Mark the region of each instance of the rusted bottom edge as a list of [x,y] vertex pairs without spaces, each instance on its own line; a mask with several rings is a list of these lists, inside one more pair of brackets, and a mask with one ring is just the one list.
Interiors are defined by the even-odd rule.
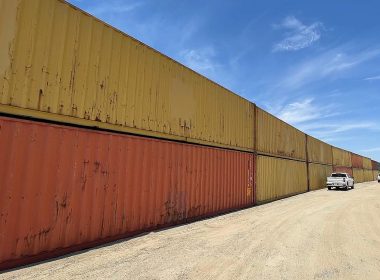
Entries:
[[281,200],[294,196],[302,194],[309,192],[310,191],[306,190],[305,191],[293,193],[278,197],[275,198],[262,201],[256,201],[256,205],[261,205],[276,201]]
[[139,237],[139,235],[170,228],[176,226],[182,226],[197,221],[206,220],[230,213],[254,207],[254,203],[251,204],[219,211],[209,214],[207,214],[191,218],[187,218],[183,220],[136,231],[105,238],[100,239],[93,241],[71,246],[64,248],[58,248],[48,252],[43,252],[35,255],[27,256],[17,259],[6,261],[0,264],[0,274],[20,269],[31,266],[37,265],[43,262],[48,262],[53,261],[66,255],[74,253],[79,254],[86,250],[95,249],[99,246],[109,246],[116,241],[123,242],[123,239],[135,238]]

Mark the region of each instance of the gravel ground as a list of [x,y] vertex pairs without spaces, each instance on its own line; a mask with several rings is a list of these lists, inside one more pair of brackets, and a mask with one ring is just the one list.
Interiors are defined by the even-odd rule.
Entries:
[[190,224],[155,232],[61,258],[1,274],[1,279],[230,279],[380,279],[380,184],[373,182],[356,185],[355,189],[347,192],[320,190],[300,195],[249,209]]

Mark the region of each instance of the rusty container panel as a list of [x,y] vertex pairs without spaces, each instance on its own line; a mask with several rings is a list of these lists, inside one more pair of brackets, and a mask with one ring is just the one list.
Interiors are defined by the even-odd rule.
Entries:
[[355,183],[361,183],[365,181],[364,178],[364,171],[365,170],[361,169],[354,168],[353,171],[353,176]]
[[372,160],[372,169],[374,170],[378,170],[378,163],[376,161]]
[[304,133],[298,130],[265,111],[257,107],[257,113],[256,117],[257,121],[257,151],[262,154],[272,155],[282,157],[306,160],[306,137]]
[[307,144],[308,158],[308,162],[327,164],[332,164],[332,146],[322,141],[308,135],[307,136]]
[[0,112],[31,117],[137,134],[243,150],[252,151],[254,146],[254,105],[244,99],[127,35],[119,31],[63,1],[55,0],[0,0]]
[[351,153],[345,150],[335,147],[332,148],[333,156],[333,165],[337,166],[352,167]]
[[101,243],[105,240],[111,240],[131,235],[139,232],[209,216],[253,205],[254,197],[254,155],[250,153],[139,137],[99,132],[83,129],[5,118],[1,117],[0,122],[0,205],[0,270],[5,268],[27,263],[37,258],[44,258]]
[[373,172],[374,171],[365,169],[364,172],[364,182],[368,182],[373,181]]
[[370,158],[363,157],[363,168],[365,169],[372,170],[372,162]]
[[333,167],[329,165],[323,165],[319,164],[309,163],[309,178],[310,190],[316,190],[321,189],[326,187],[327,176],[328,177],[329,177],[333,171]]
[[363,157],[359,155],[352,153],[351,155],[352,163],[352,167],[358,169],[363,169]]
[[346,173],[353,177],[353,169],[351,167],[339,166],[333,166],[333,172],[344,173]]
[[307,181],[307,170],[305,162],[296,161],[257,155],[256,199],[257,203],[262,203],[282,198],[307,191],[308,190]]

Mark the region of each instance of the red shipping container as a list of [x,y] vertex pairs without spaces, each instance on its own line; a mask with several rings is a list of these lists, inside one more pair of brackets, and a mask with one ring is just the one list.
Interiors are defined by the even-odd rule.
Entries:
[[352,153],[352,158],[351,156],[352,162],[352,167],[354,168],[363,169],[363,157],[359,155]]
[[353,169],[350,167],[334,166],[333,167],[333,172],[347,173],[348,174],[352,177],[353,175]]
[[220,213],[250,206],[254,204],[254,155],[249,153],[134,136],[116,134],[1,117],[0,124],[0,270],[21,265],[89,247],[144,231],[215,215]]

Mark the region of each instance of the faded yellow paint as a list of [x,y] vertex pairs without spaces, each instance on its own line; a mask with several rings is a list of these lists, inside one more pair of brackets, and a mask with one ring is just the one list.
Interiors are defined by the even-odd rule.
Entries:
[[380,171],[376,170],[373,170],[373,180],[376,181],[378,180],[378,176],[380,173]]
[[333,169],[331,165],[325,165],[319,164],[309,163],[309,178],[310,190],[316,190],[321,189],[326,187],[326,185],[327,177],[330,176],[333,171]]
[[305,192],[308,190],[307,185],[307,173],[306,162],[297,161],[264,156],[258,155],[257,159],[256,192],[257,202],[260,203],[278,199],[295,194]]
[[361,169],[354,168],[353,171],[353,176],[355,183],[360,183],[365,182],[364,177],[364,171],[365,170]]
[[332,164],[332,146],[322,141],[310,136],[307,136],[307,144],[308,158],[308,162],[320,163],[325,164]]
[[350,167],[352,166],[351,157],[351,153],[347,151],[336,147],[332,147],[333,159],[333,165],[338,166]]
[[363,168],[366,169],[371,169],[372,171],[372,160],[369,158],[363,157]]
[[373,171],[371,170],[366,170],[365,168],[364,173],[364,182],[368,182],[373,181]]
[[40,117],[42,111],[45,119],[66,122],[68,116],[88,126],[94,126],[93,122],[101,123],[95,126],[103,127],[105,123],[109,129],[147,135],[155,134],[170,139],[180,138],[190,142],[199,142],[242,150],[254,150],[254,105],[244,99],[125,34],[62,1],[56,0],[47,1],[43,0],[0,0],[1,9],[0,42],[2,49],[0,56],[1,104],[12,114]]
[[259,153],[284,157],[306,160],[306,137],[304,133],[277,118],[265,111],[257,107],[256,113],[257,123],[257,150]]

